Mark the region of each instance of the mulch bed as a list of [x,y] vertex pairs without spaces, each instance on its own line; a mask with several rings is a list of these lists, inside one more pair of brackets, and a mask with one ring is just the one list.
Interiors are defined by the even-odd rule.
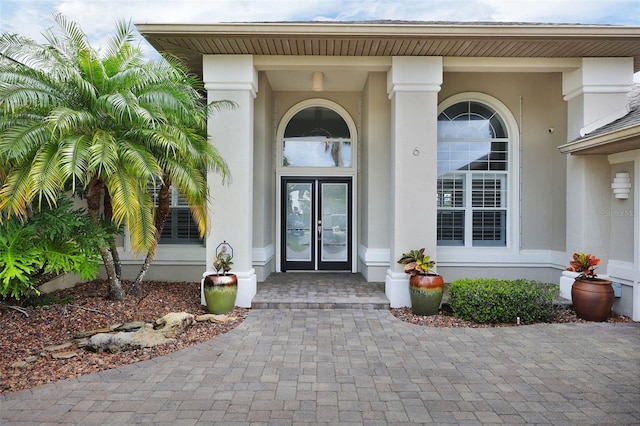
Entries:
[[[494,323],[488,324],[469,321],[454,317],[447,309],[440,310],[439,315],[425,316],[414,315],[410,308],[404,308],[397,308],[391,309],[391,313],[396,317],[406,322],[421,326],[444,327],[459,328],[463,327],[474,328],[486,328],[512,326],[516,326],[519,324],[513,323]],[[577,317],[574,310],[569,306],[556,310],[552,323],[588,323],[590,322]],[[606,322],[611,323],[628,323],[633,322],[629,317],[613,313]]]
[[[97,280],[29,300],[0,302],[0,394],[5,394],[69,378],[113,368],[166,354],[207,341],[227,332],[239,325],[249,313],[249,309],[237,308],[229,315],[233,319],[226,323],[196,322],[172,343],[156,347],[118,353],[96,353],[81,349],[75,350],[75,356],[67,359],[55,359],[53,352],[43,350],[47,347],[72,342],[76,334],[133,321],[142,321],[150,323],[170,312],[186,312],[196,315],[207,313],[206,308],[200,305],[200,284],[192,282],[144,282],[142,298],[127,297],[124,302],[113,302],[107,299],[107,283]],[[483,327],[510,326],[516,324],[497,324],[485,325],[457,319],[445,311],[433,316],[415,316],[408,307],[390,310],[392,314],[402,320],[415,325],[439,327]],[[587,322],[577,318],[571,309],[559,311],[555,322]],[[631,322],[630,318],[616,315],[608,322]],[[20,307],[27,315],[14,309],[10,305]]]

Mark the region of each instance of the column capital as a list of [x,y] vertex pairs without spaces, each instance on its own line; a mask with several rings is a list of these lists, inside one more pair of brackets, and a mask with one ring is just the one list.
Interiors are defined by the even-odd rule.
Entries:
[[387,74],[387,90],[390,100],[398,92],[439,92],[443,81],[443,57],[393,57],[391,70]]
[[563,73],[563,92],[564,100],[568,101],[578,96],[585,94],[616,94],[621,93],[626,94],[631,88],[633,84],[633,58],[583,58],[581,67],[573,71]]
[[205,89],[209,91],[248,91],[255,99],[258,89],[258,74],[253,64],[253,55],[203,55],[203,80]]

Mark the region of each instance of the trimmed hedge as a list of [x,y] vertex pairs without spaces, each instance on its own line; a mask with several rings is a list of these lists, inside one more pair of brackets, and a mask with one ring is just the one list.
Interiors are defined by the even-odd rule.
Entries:
[[552,320],[554,311],[553,300],[559,291],[559,286],[542,282],[523,279],[511,280],[501,280],[493,278],[481,278],[477,279],[460,279],[451,283],[449,287],[450,305],[453,315],[460,318],[481,323],[516,323],[519,316],[521,324],[529,324],[537,322],[548,322]]

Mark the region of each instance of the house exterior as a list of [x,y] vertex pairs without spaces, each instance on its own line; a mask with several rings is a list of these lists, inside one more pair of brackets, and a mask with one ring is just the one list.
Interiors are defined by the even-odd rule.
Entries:
[[[249,306],[260,282],[273,272],[338,271],[361,274],[369,281],[384,282],[392,307],[410,305],[406,275],[396,261],[405,250],[423,247],[437,262],[437,270],[448,282],[461,277],[529,278],[558,283],[573,251],[590,252],[604,259],[599,271],[621,285],[613,309],[640,321],[640,123],[629,97],[635,72],[640,71],[640,28],[623,26],[385,22],[332,23],[140,24],[136,27],[155,49],[182,57],[203,79],[209,100],[233,100],[238,107],[214,114],[208,129],[231,170],[232,182],[224,186],[216,175],[211,176],[210,232],[204,242],[190,234],[188,214],[176,194],[173,221],[148,275],[152,278],[199,280],[205,270],[211,270],[217,246],[226,241],[234,248],[234,272],[239,276],[238,306]],[[137,261],[123,241],[123,257],[134,271]]]

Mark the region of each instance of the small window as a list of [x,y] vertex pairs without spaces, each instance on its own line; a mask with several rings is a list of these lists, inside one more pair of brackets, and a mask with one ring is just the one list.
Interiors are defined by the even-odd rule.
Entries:
[[[159,244],[202,244],[204,239],[200,238],[198,227],[193,218],[187,202],[174,188],[171,188],[171,210],[170,214],[166,220],[164,226],[159,242]],[[155,186],[150,183],[149,190],[157,207],[157,199],[160,186]]]

